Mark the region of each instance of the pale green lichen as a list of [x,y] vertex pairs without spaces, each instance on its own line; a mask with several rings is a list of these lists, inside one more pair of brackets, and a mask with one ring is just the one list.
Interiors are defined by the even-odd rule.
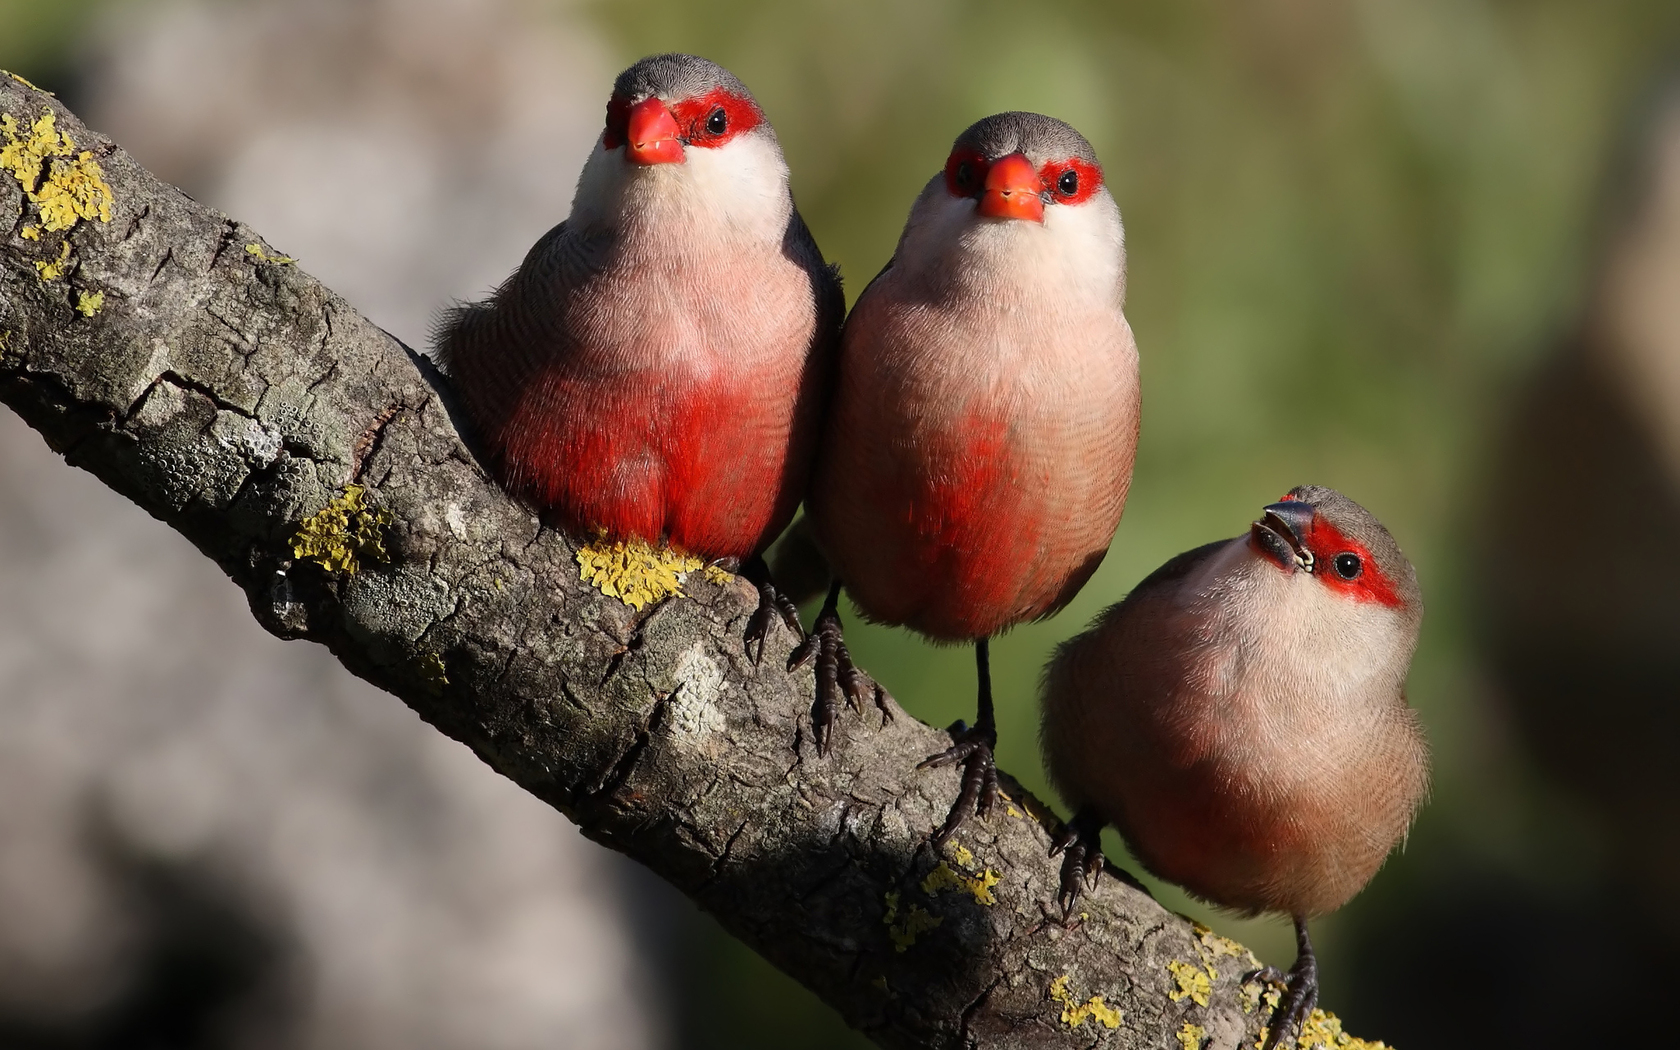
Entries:
[[579,549],[576,556],[580,569],[580,579],[637,610],[667,597],[683,595],[682,586],[687,573],[701,569],[704,563],[699,559],[669,547],[654,548],[642,540],[619,541],[608,543],[603,540]]
[[942,860],[924,879],[920,886],[923,892],[931,895],[946,889],[960,889],[969,892],[977,903],[986,906],[996,905],[997,899],[990,889],[1001,881],[1001,876],[988,867],[977,876],[969,876],[953,869]]
[[268,255],[259,243],[250,243],[245,246],[245,250],[258,261],[278,265],[295,264],[296,260],[288,256],[274,256]]
[[1123,1017],[1120,1010],[1106,1004],[1102,995],[1094,995],[1082,1003],[1068,990],[1070,975],[1064,974],[1053,980],[1048,990],[1048,997],[1063,1006],[1059,1019],[1071,1028],[1080,1027],[1088,1018],[1112,1030],[1120,1027]]
[[384,543],[385,531],[393,520],[388,511],[367,507],[364,487],[352,484],[322,510],[299,523],[292,540],[292,550],[297,559],[314,561],[329,573],[350,576],[359,571],[365,561],[388,562],[390,558]]
[[51,281],[63,275],[70,265],[71,247],[68,241],[63,241],[59,254],[54,260],[36,260],[34,264],[42,281]]
[[82,291],[78,293],[78,298],[75,309],[87,317],[91,317],[99,311],[104,305],[104,293]]
[[932,915],[918,905],[912,905],[901,920],[899,916],[900,895],[895,891],[889,891],[884,896],[886,908],[882,919],[897,952],[902,953],[915,944],[917,938],[920,934],[931,930],[942,924],[943,918]]
[[0,147],[0,168],[12,172],[28,198],[40,210],[42,227],[48,231],[69,230],[80,219],[109,222],[114,198],[111,188],[103,179],[103,170],[88,150],[76,155],[74,140],[56,128],[54,113],[49,108],[32,124],[27,135],[21,134],[18,122],[10,114],[0,114],[0,135],[5,141]]
[[1210,967],[1206,969],[1178,960],[1172,960],[1166,965],[1175,980],[1175,987],[1169,991],[1169,999],[1176,1002],[1188,998],[1197,1005],[1207,1008],[1211,999],[1211,980],[1218,975]]
[[1205,1029],[1201,1026],[1186,1021],[1176,1035],[1182,1050],[1199,1050],[1205,1035]]
[[441,693],[442,689],[449,684],[445,664],[441,656],[436,653],[428,653],[421,657],[419,668],[422,679],[434,693]]

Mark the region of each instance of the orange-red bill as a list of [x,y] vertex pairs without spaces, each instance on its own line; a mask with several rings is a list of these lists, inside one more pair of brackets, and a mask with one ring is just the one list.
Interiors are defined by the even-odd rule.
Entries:
[[992,217],[1019,219],[1043,222],[1042,181],[1025,155],[1014,153],[994,161],[988,168],[983,190],[979,197],[978,209],[980,214]]
[[636,164],[680,163],[685,159],[677,122],[664,102],[656,96],[651,96],[630,108],[626,139],[626,157]]

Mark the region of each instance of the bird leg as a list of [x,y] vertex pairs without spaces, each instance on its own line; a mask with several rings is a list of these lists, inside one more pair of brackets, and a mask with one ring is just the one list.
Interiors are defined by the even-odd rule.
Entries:
[[1295,916],[1293,920],[1297,938],[1297,957],[1287,975],[1271,965],[1251,974],[1246,980],[1285,984],[1286,991],[1271,1019],[1265,1050],[1271,1050],[1296,1043],[1302,1026],[1317,1004],[1319,988],[1317,963],[1304,917]]
[[951,729],[953,747],[919,762],[917,769],[936,768],[961,762],[964,767],[961,790],[944,823],[933,839],[935,846],[942,846],[972,813],[988,820],[1000,793],[993,750],[997,739],[989,670],[988,639],[982,638],[976,641],[976,653],[979,693],[977,723],[971,728],[959,721]]
[[768,567],[762,555],[755,555],[741,567],[741,574],[758,589],[759,604],[749,620],[744,635],[744,644],[748,652],[752,652],[752,643],[756,641],[759,647],[753,658],[755,668],[761,661],[771,624],[778,615],[802,643],[806,640],[797,608],[792,601],[775,587]]
[[837,609],[842,584],[837,580],[832,583],[827,597],[810,633],[791,653],[787,665],[789,671],[795,670],[815,656],[817,688],[812,716],[814,737],[819,755],[826,755],[830,748],[843,697],[861,715],[863,698],[868,695],[883,715],[883,725],[893,718],[890,705],[891,695],[878,683],[855,666],[844,643],[840,618]]
[[1092,808],[1086,807],[1079,810],[1056,836],[1048,855],[1053,857],[1065,852],[1058,900],[1063,909],[1065,919],[1071,915],[1074,906],[1088,884],[1100,874],[1105,864],[1100,838],[1105,822]]

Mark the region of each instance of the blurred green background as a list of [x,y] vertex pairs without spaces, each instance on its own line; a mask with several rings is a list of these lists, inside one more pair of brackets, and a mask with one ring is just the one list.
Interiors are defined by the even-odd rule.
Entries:
[[[624,63],[649,51],[685,49],[719,60],[752,86],[782,137],[801,210],[854,296],[889,257],[910,200],[942,162],[953,136],[977,117],[1002,109],[1032,109],[1070,120],[1094,143],[1127,225],[1130,268],[1128,311],[1142,352],[1144,427],[1130,503],[1107,562],[1071,607],[1050,622],[1020,629],[993,644],[1003,766],[1049,799],[1036,751],[1035,681],[1050,649],[1173,553],[1242,530],[1260,506],[1304,481],[1339,487],[1378,514],[1417,564],[1429,609],[1409,691],[1427,726],[1435,757],[1434,792],[1407,845],[1358,900],[1314,928],[1324,971],[1324,1002],[1359,1033],[1400,1042],[1429,1011],[1416,1003],[1451,969],[1402,975],[1403,989],[1368,964],[1389,935],[1465,879],[1547,899],[1595,884],[1603,852],[1591,815],[1537,771],[1514,736],[1478,651],[1473,588],[1481,575],[1524,569],[1490,564],[1478,540],[1500,428],[1527,379],[1580,320],[1602,238],[1605,186],[1638,107],[1680,45],[1680,7],[1671,0],[1303,0],[1014,3],[862,0],[820,3],[652,0],[591,4],[587,12]],[[704,923],[693,924],[682,959],[684,1044],[738,1048],[863,1046],[821,1005]],[[854,655],[916,715],[937,725],[973,716],[972,654],[856,622],[848,627]],[[103,5],[93,0],[0,0],[0,65],[75,97],[76,41]],[[1160,898],[1287,966],[1293,947],[1284,923],[1222,916],[1163,886]]]

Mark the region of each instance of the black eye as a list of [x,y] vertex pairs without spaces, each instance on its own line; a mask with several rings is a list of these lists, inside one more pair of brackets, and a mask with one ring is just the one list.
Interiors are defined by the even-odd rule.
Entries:
[[728,122],[727,116],[723,108],[719,107],[713,110],[707,120],[706,127],[708,132],[713,135],[721,135],[727,130]]
[[1071,168],[1063,172],[1058,179],[1057,186],[1060,193],[1065,196],[1073,196],[1078,192],[1079,184],[1079,178],[1077,172]]
[[966,160],[959,163],[956,170],[956,181],[959,186],[966,188],[973,184],[974,175],[972,163]]
[[1334,567],[1339,576],[1346,580],[1353,580],[1361,574],[1363,566],[1362,561],[1359,556],[1350,552],[1344,552],[1336,556],[1334,560]]

